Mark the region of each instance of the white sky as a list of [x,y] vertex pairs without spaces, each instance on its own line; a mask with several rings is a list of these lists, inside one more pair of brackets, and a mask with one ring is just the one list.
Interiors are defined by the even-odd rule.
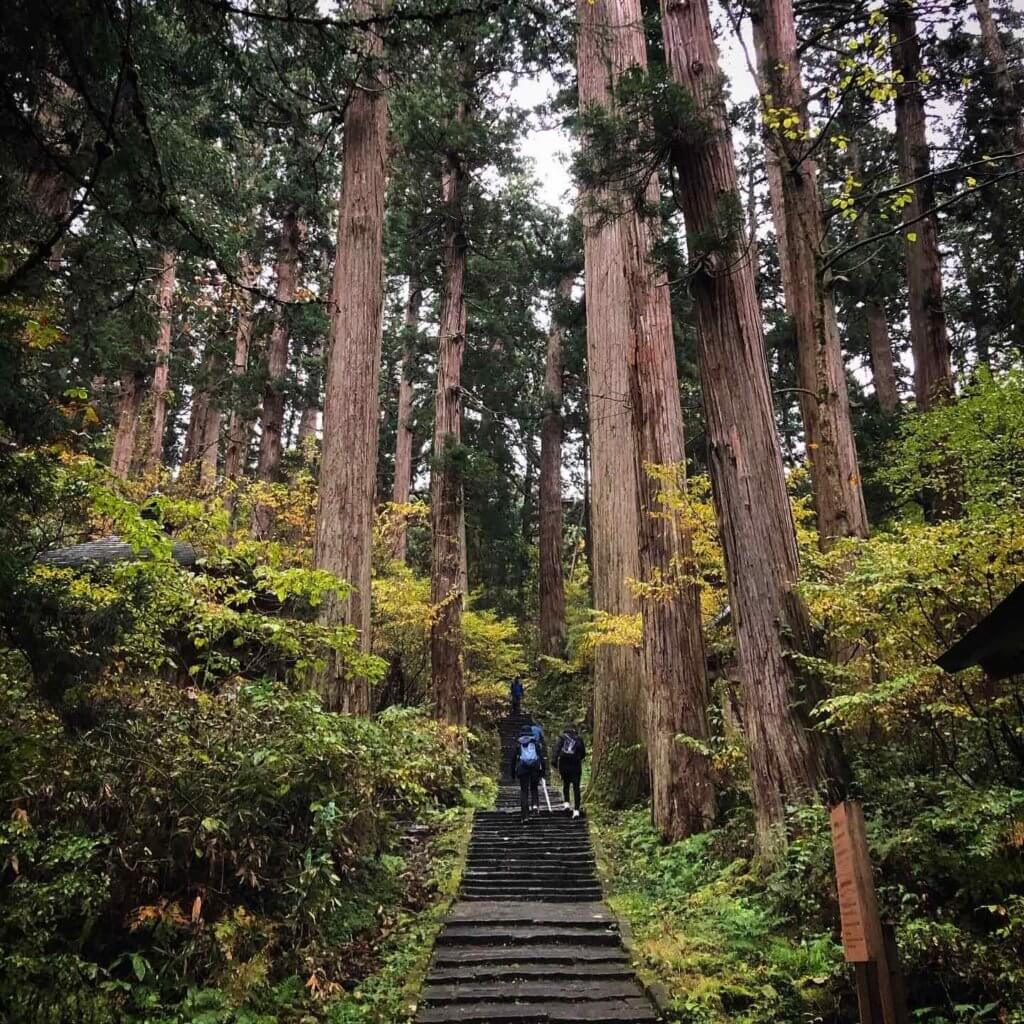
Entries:
[[[525,137],[520,151],[534,162],[541,200],[568,213],[573,205],[574,188],[569,168],[574,141],[561,127],[551,127],[537,123]],[[745,57],[730,28],[720,26],[717,40],[721,56],[721,67],[730,85],[731,97],[734,101],[741,101],[756,95],[756,86],[749,72]],[[525,108],[535,108],[553,97],[557,87],[549,74],[544,73],[539,78],[521,80],[512,92],[513,103]],[[745,23],[743,29],[745,36],[749,31],[749,23]],[[752,53],[752,44],[748,37],[748,47]]]

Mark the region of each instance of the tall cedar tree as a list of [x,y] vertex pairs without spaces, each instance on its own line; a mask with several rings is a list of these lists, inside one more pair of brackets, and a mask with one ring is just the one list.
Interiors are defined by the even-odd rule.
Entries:
[[164,437],[166,423],[169,382],[169,363],[172,339],[173,299],[176,281],[177,253],[171,249],[165,249],[161,254],[161,266],[157,283],[157,334],[155,350],[155,364],[150,389],[150,426],[148,444],[144,458],[143,468],[147,473],[157,470],[162,466]]
[[[331,571],[353,587],[344,599],[336,595],[324,603],[321,616],[325,622],[343,622],[358,629],[362,651],[369,651],[371,638],[371,549],[379,419],[379,383],[382,308],[384,291],[382,248],[387,171],[388,99],[379,66],[384,44],[376,30],[364,34],[367,59],[347,108],[344,129],[344,152],[331,311],[330,340],[325,389],[320,494],[314,549],[314,566]],[[370,709],[369,683],[336,662],[330,663],[319,681],[325,705],[334,710],[365,715]],[[352,9],[358,19],[383,14],[387,0],[361,0]]]
[[679,135],[672,157],[679,175],[680,195],[692,257],[698,266],[692,280],[697,319],[697,345],[708,438],[709,466],[725,559],[741,676],[742,710],[760,850],[769,857],[778,852],[786,805],[825,787],[839,792],[846,775],[841,752],[820,733],[806,727],[806,697],[801,691],[787,647],[805,641],[808,630],[807,615],[793,592],[799,569],[795,532],[775,426],[753,263],[742,236],[722,213],[724,203],[739,202],[735,157],[722,98],[720,74],[707,0],[681,4],[662,0],[662,24],[666,56],[673,79],[691,96],[699,130]]
[[1000,121],[1000,127],[1009,151],[1015,153],[1014,162],[1018,169],[1024,170],[1024,117],[1010,75],[1006,51],[999,33],[989,0],[975,0],[975,7],[981,30],[982,45],[991,71],[993,88],[996,95]]
[[[620,244],[620,225],[600,212],[612,199],[609,189],[595,189],[579,203],[584,232],[588,410],[591,478],[589,510],[593,601],[596,610],[615,616],[635,615],[639,607],[628,581],[639,577],[638,514],[639,468],[630,409],[626,354],[629,301]],[[592,775],[611,805],[627,806],[637,801],[646,789],[646,768],[642,754],[646,712],[641,653],[623,645],[604,645],[595,650]],[[595,104],[609,109],[613,103],[612,81],[624,68],[620,47],[610,44],[608,0],[597,3],[579,0],[577,52],[579,102],[582,111]]]
[[[430,639],[432,684],[437,718],[451,725],[466,724],[466,706],[462,651],[462,614],[467,582],[465,576],[465,518],[461,472],[462,389],[461,373],[467,326],[465,283],[467,260],[467,240],[465,232],[466,169],[460,154],[453,149],[445,154],[441,182],[441,196],[445,219],[444,261],[436,377],[435,416],[431,478],[431,520],[432,534],[431,601],[435,610]],[[455,119],[458,126],[467,118],[468,86],[464,83]]]
[[138,421],[146,391],[146,376],[139,367],[130,367],[121,377],[118,400],[117,425],[115,431],[110,464],[111,471],[116,477],[127,478],[131,471],[136,449]]
[[[841,349],[830,276],[821,259],[824,235],[815,161],[807,150],[810,136],[806,98],[801,78],[794,11],[791,0],[765,0],[751,9],[760,62],[759,75],[766,118],[771,122],[766,137],[779,162],[778,172],[769,176],[770,187],[782,191],[775,200],[777,234],[786,239],[779,255],[788,265],[784,273],[787,309],[793,319],[797,341],[799,394],[820,539],[824,546],[843,536],[867,537],[868,526],[849,405],[845,367]],[[790,140],[776,122],[792,115],[798,117],[797,139]]]
[[[403,350],[400,365],[399,397],[398,401],[394,477],[391,501],[399,505],[407,503],[411,492],[414,434],[412,418],[414,394],[413,371],[415,357],[416,339],[422,302],[422,287],[415,272],[410,272],[404,316]],[[395,558],[404,561],[406,556],[407,540],[407,528],[403,517],[396,528],[393,553]]]
[[[297,205],[290,203],[283,217],[275,269],[275,300],[274,321],[267,350],[266,379],[262,402],[260,447],[257,465],[257,479],[273,483],[278,477],[282,453],[285,412],[285,394],[284,387],[288,366],[290,347],[288,307],[295,299],[299,273],[300,248],[305,230]],[[273,516],[270,509],[261,503],[254,506],[252,527],[255,537],[266,538],[270,531]]]
[[[659,221],[653,214],[641,214],[631,197],[609,190],[614,219],[609,225],[614,243],[605,256],[618,264],[610,270],[587,259],[587,275],[607,273],[620,284],[622,302],[608,312],[611,318],[600,335],[592,340],[588,306],[588,353],[608,339],[607,328],[614,330],[616,346],[610,358],[624,357],[627,389],[624,397],[631,420],[631,438],[639,470],[636,495],[643,626],[646,715],[644,726],[655,824],[667,838],[679,838],[708,826],[714,815],[714,795],[708,759],[692,746],[677,741],[681,734],[699,742],[707,741],[705,654],[701,627],[699,590],[695,583],[682,581],[693,560],[692,537],[666,507],[666,492],[679,492],[684,485],[684,438],[667,277],[653,260]],[[633,68],[646,69],[647,59],[639,0],[612,0],[591,4],[587,1],[589,26],[595,33],[602,65],[611,69],[608,90],[613,94],[619,78]],[[660,189],[656,176],[650,176],[643,199],[648,209],[656,209]],[[581,97],[584,75],[594,71],[580,59]]]
[[541,653],[551,658],[565,658],[566,613],[563,558],[562,488],[561,484],[563,420],[562,414],[563,388],[562,346],[565,329],[559,321],[560,304],[570,299],[575,275],[565,274],[558,282],[551,326],[547,340],[545,363],[539,492],[539,520],[538,539],[539,561],[539,632]]
[[[880,408],[888,415],[895,413],[900,403],[895,363],[884,300],[873,287],[869,278],[877,271],[868,264],[862,269],[865,319],[867,325],[872,381]],[[860,143],[854,138],[849,145],[850,171],[856,181],[863,181],[863,167]],[[855,240],[862,241],[872,236],[872,220],[870,211],[866,209],[858,217],[854,226]]]
[[944,304],[935,201],[935,190],[926,131],[926,115],[920,77],[923,70],[914,6],[911,0],[893,0],[888,9],[892,64],[897,75],[895,113],[900,173],[911,192],[911,199],[903,208],[911,345],[914,362],[915,395],[918,408],[923,410],[953,394],[951,352]]
[[[257,267],[246,252],[240,256],[240,275],[239,286],[235,292],[235,310],[236,320],[234,352],[231,369],[232,377],[241,378],[248,369],[253,336],[253,291],[258,275]],[[225,445],[224,476],[227,481],[237,481],[247,468],[253,420],[239,408],[239,399],[236,394],[229,419]],[[234,503],[233,491],[229,489],[226,494],[229,505]]]

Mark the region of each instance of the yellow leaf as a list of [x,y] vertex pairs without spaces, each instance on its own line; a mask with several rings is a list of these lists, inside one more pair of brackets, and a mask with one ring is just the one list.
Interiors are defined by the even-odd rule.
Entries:
[[906,239],[912,243],[916,242],[918,237],[916,232],[911,231],[906,234]]

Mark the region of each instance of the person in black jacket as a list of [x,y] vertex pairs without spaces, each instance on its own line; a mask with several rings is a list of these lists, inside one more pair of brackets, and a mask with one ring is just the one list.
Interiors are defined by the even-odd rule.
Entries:
[[539,785],[541,778],[547,776],[547,765],[546,754],[543,743],[538,741],[532,731],[527,728],[522,731],[512,757],[511,766],[511,775],[519,780],[521,795],[521,819],[525,822],[531,809],[535,812],[539,811]]
[[559,771],[562,779],[563,787],[564,809],[570,811],[570,791],[573,797],[572,818],[579,818],[581,801],[580,786],[583,761],[586,755],[585,745],[573,724],[569,724],[560,736],[555,746],[552,763]]

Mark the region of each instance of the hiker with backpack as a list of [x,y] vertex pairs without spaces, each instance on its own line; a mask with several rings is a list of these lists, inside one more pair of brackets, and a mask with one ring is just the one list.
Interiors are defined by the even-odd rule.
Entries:
[[520,677],[517,675],[512,681],[510,685],[510,689],[511,711],[512,715],[519,715],[521,712],[521,702],[524,691],[524,687]]
[[[581,801],[580,785],[583,761],[586,755],[585,744],[573,725],[569,724],[558,739],[552,760],[553,765],[559,770],[563,785],[564,810],[568,811],[572,808],[572,818],[579,818]],[[573,797],[573,806],[570,805],[570,791]]]
[[524,729],[518,739],[517,745],[512,757],[511,775],[519,780],[521,795],[521,820],[526,821],[531,811],[539,812],[539,787],[541,779],[547,775],[547,763],[543,743],[537,740],[532,730]]

